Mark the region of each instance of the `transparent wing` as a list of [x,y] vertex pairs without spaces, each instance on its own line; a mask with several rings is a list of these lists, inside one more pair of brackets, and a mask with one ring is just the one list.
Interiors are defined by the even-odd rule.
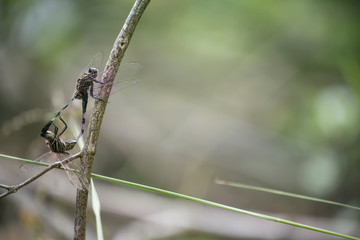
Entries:
[[79,164],[80,159],[75,159],[70,162],[66,163],[63,163],[62,161],[71,156],[69,153],[65,154],[66,153],[58,153],[58,160],[62,162],[61,163],[61,164],[65,171],[70,181],[75,187],[79,189],[83,189],[83,187],[87,188],[88,184],[87,178],[84,176],[80,175],[79,171],[80,169],[80,162]]
[[[50,151],[41,156],[34,161],[39,162],[40,162],[48,164],[51,164],[59,160],[58,159],[57,154]],[[21,170],[25,172],[34,173],[42,171],[46,166],[38,165],[39,164],[25,163],[27,164],[22,164],[20,167]]]
[[[52,164],[58,161],[60,161],[60,162],[65,171],[70,181],[75,187],[79,189],[83,189],[83,186],[86,187],[88,186],[88,182],[86,177],[82,176],[78,173],[80,166],[78,162],[75,161],[79,159],[75,159],[71,162],[67,163],[62,163],[61,160],[62,161],[71,156],[69,153],[65,154],[66,153],[55,153],[51,151],[41,156],[37,159],[35,161],[44,163],[48,164]],[[39,165],[30,163],[28,163],[21,165],[20,168],[22,171],[27,172],[34,174],[40,173],[46,166]]]
[[133,61],[127,63],[121,64],[119,71],[117,75],[117,80],[115,81],[126,81],[133,80],[135,76],[142,68],[141,64]]
[[[98,71],[102,70],[101,67],[104,56],[103,52],[99,51],[100,52],[96,53],[90,62],[80,73],[78,77],[79,78],[81,78],[83,74],[88,72],[88,70],[90,67],[97,68],[98,70]],[[99,73],[98,75],[98,79],[101,74]]]
[[[140,82],[140,80],[135,78],[137,73],[141,70],[142,67],[140,63],[134,62],[127,62],[129,63],[122,64],[115,80],[112,89],[111,94],[115,93],[121,90],[131,86]],[[98,97],[101,90],[106,84],[104,84],[94,83],[94,94]]]
[[141,81],[137,79],[132,79],[134,80],[124,81],[120,81],[114,82],[113,87],[111,91],[111,94],[117,93],[117,92],[126,88],[134,85],[140,82],[141,82]]

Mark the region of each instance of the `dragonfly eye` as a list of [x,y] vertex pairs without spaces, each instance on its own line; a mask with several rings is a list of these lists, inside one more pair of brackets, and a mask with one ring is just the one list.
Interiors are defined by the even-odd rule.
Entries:
[[91,73],[97,73],[98,72],[96,68],[89,68],[88,72]]

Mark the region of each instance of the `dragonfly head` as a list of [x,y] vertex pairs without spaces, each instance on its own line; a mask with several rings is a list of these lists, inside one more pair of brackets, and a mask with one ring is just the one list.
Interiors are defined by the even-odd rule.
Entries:
[[41,137],[43,137],[47,140],[49,141],[53,141],[55,138],[56,137],[54,133],[48,130],[49,131],[45,131],[47,132]]
[[94,76],[95,77],[96,77],[98,72],[97,68],[90,67],[88,71],[89,73],[90,74]]

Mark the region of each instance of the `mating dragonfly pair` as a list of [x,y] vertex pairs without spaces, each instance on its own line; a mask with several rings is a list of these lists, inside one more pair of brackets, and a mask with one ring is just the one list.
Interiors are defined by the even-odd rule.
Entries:
[[[76,90],[74,95],[66,105],[57,112],[54,116],[41,130],[40,136],[45,139],[50,149],[50,151],[36,160],[36,161],[45,162],[49,164],[59,161],[66,172],[72,184],[79,189],[87,188],[88,184],[87,178],[80,175],[78,171],[80,166],[74,161],[63,163],[63,160],[70,156],[69,150],[73,149],[84,132],[85,126],[85,116],[88,100],[88,95],[97,100],[103,101],[103,99],[99,97],[99,92],[101,88],[110,83],[111,82],[100,82],[97,77],[102,75],[98,73],[98,70],[101,65],[103,57],[102,52],[97,53],[86,68],[82,72],[77,79]],[[82,100],[82,107],[81,130],[79,134],[74,140],[64,141],[59,137],[67,130],[67,123],[62,119],[61,114],[75,99]],[[114,90],[120,90],[137,83],[138,81],[133,79],[133,75],[139,70],[140,66],[139,64],[132,62],[127,65],[125,71],[121,71],[122,77],[121,75],[122,80],[114,81],[113,86]],[[54,122],[57,118],[64,124],[64,128],[59,133],[59,129]],[[29,164],[26,164],[24,169],[28,168]],[[49,129],[53,126],[53,132]],[[34,168],[33,164],[30,168]]]

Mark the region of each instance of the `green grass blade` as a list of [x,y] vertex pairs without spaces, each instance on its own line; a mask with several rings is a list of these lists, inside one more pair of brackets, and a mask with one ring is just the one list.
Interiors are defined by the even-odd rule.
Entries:
[[19,161],[27,163],[31,163],[44,166],[49,166],[49,164],[35,161],[27,159],[16,157],[8,155],[2,154],[0,152],[0,157],[1,157],[5,158]]
[[327,230],[307,225],[287,220],[266,215],[229,206],[190,196],[170,191],[148,186],[127,181],[95,174],[91,174],[92,177],[119,184],[121,184],[149,191],[165,195],[184,199],[207,205],[245,214],[256,217],[268,220],[302,228],[322,233],[339,237],[346,238],[344,239],[360,240],[359,238]]
[[[353,240],[360,240],[360,238],[355,237],[323,229],[291,221],[279,218],[274,217],[267,215],[237,208],[221,204],[198,198],[170,191],[148,186],[127,181],[109,177],[104,176],[97,174],[91,174],[92,177],[111,182],[128,186],[161,194],[169,196],[183,199],[224,209],[256,217],[293,226],[302,228],[322,233],[335,236]],[[0,154],[0,157],[2,157],[19,161],[38,164],[38,162],[26,159],[14,157],[8,155]]]
[[91,178],[91,192],[92,202],[92,206],[96,221],[97,237],[98,240],[103,240],[103,231],[101,219],[101,213],[100,215],[101,210],[101,206],[99,198],[93,182]]
[[240,188],[258,191],[270,193],[284,196],[296,198],[301,199],[318,202],[334,205],[353,209],[358,210],[360,210],[360,207],[358,207],[333,201],[312,197],[307,196],[298,194],[291,193],[268,188],[259,187],[235,182],[231,182],[218,179],[217,178],[214,182],[218,184],[225,185]]

